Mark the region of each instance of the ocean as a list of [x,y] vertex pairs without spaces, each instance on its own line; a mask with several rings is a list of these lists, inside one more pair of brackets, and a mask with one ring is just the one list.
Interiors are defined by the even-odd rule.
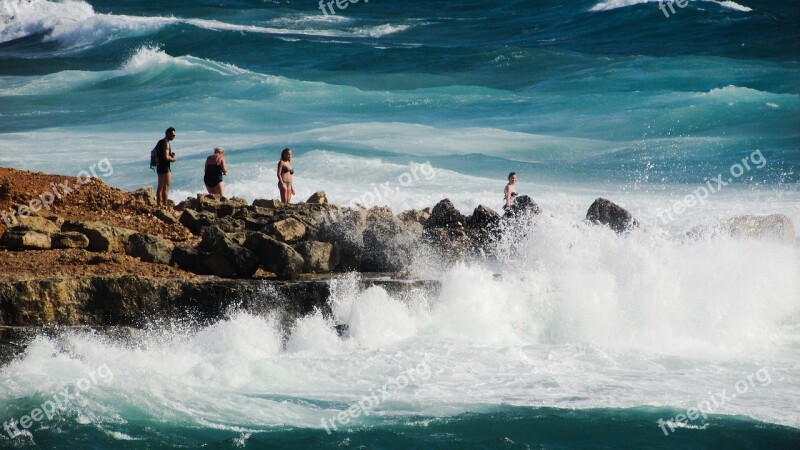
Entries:
[[[497,261],[466,261],[450,266],[418,260],[418,271],[442,284],[439,292],[394,297],[380,288],[360,289],[355,273],[333,282],[334,318],[310,315],[283,331],[275,319],[234,310],[218,324],[149,330],[137,342],[119,342],[94,333],[68,332],[59,338],[39,336],[18,359],[0,369],[0,420],[5,424],[40,409],[40,419],[16,437],[0,429],[1,448],[793,448],[800,448],[800,246],[790,243],[738,240],[724,236],[684,239],[688,229],[743,214],[785,214],[800,228],[800,2],[759,0],[664,2],[640,0],[506,1],[380,0],[320,3],[310,0],[74,1],[0,0],[0,165],[67,175],[89,173],[103,160],[103,182],[127,190],[156,185],[148,154],[168,126],[175,127],[172,201],[203,192],[203,162],[216,146],[224,146],[229,167],[225,193],[249,199],[278,197],[275,169],[282,148],[292,147],[298,200],[322,189],[334,204],[388,205],[395,211],[428,207],[447,197],[467,215],[480,204],[499,210],[508,172],[518,173],[518,191],[531,196],[546,212],[533,233],[508,238]],[[626,237],[582,222],[596,197],[607,197],[628,209],[643,225]],[[337,336],[335,324],[348,324],[347,336]]]

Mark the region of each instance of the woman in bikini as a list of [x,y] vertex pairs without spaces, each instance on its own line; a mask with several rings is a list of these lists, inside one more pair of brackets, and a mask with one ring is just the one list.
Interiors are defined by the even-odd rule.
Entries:
[[281,197],[281,201],[285,203],[290,203],[292,197],[295,193],[293,186],[293,174],[294,172],[291,165],[292,155],[292,149],[286,148],[282,151],[280,160],[277,169],[278,185]]
[[508,176],[508,183],[505,188],[504,193],[505,204],[503,207],[504,210],[508,210],[513,204],[515,198],[518,194],[515,185],[517,180],[517,176],[515,172],[511,172]]
[[214,154],[207,158],[205,164],[205,171],[204,182],[209,194],[217,194],[224,197],[224,187],[223,176],[227,176],[227,168],[224,157],[224,149],[220,147],[214,148]]

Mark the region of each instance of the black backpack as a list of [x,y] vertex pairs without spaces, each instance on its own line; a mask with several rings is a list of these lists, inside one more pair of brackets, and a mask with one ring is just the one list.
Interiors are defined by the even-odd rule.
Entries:
[[155,171],[157,166],[161,163],[160,162],[158,154],[158,149],[159,147],[158,142],[155,147],[151,150],[150,157],[150,168]]

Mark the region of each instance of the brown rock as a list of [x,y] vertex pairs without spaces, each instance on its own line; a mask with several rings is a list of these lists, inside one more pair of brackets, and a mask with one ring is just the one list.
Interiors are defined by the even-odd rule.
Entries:
[[3,237],[3,244],[12,249],[50,249],[51,247],[50,235],[33,230],[19,229],[15,228],[7,231]]
[[285,204],[279,200],[271,199],[255,199],[252,204],[254,206],[266,208],[271,209],[282,208]]
[[313,204],[328,204],[328,200],[325,192],[323,191],[318,191],[310,196],[306,202],[306,203]]
[[82,222],[66,221],[62,227],[63,231],[77,231],[87,236],[89,240],[88,250],[97,252],[124,252],[128,238],[136,232],[133,230],[113,226],[100,222]]
[[89,244],[89,240],[88,237],[81,233],[77,232],[58,232],[51,235],[51,240],[52,248],[57,249],[70,249],[68,248],[83,249],[88,248]]
[[638,223],[627,210],[609,200],[602,198],[597,198],[587,211],[586,220],[596,224],[605,225],[611,228],[619,234],[627,232],[636,227]]
[[295,250],[301,255],[304,260],[304,264],[303,271],[315,273],[332,271],[339,263],[338,255],[334,250],[333,244],[316,241],[306,241],[295,246]]
[[18,224],[16,228],[23,228],[29,230],[47,234],[51,233],[60,232],[60,227],[50,220],[46,219],[46,218],[34,215],[29,215],[31,216],[23,217],[17,216]]
[[296,242],[303,238],[306,232],[306,226],[300,221],[290,217],[286,219],[275,222],[268,226],[266,230],[268,234],[269,234],[283,242],[290,243]]

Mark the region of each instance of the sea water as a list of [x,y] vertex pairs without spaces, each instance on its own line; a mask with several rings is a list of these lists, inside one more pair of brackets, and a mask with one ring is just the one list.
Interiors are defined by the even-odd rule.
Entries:
[[[517,171],[519,192],[531,195],[546,213],[527,234],[508,234],[497,261],[465,261],[449,268],[424,259],[415,262],[418,273],[441,282],[441,290],[393,296],[379,288],[361,289],[354,274],[333,283],[333,318],[311,315],[282,331],[275,318],[234,311],[218,324],[150,330],[131,343],[86,333],[36,338],[21,357],[2,369],[0,420],[5,422],[58,406],[13,439],[2,429],[0,447],[262,447],[503,448],[507,447],[796,448],[800,440],[800,253],[795,243],[736,240],[722,236],[685,240],[689,228],[742,214],[785,214],[800,226],[800,88],[798,3],[786,1],[691,1],[666,15],[656,1],[363,1],[323,13],[314,0],[141,2],[1,0],[0,5],[0,164],[23,169],[76,175],[105,159],[114,168],[101,176],[111,186],[132,190],[155,183],[148,154],[168,126],[175,126],[172,200],[203,193],[203,160],[217,145],[227,148],[226,192],[248,199],[277,197],[276,165],[281,148],[292,147],[298,199],[323,189],[336,204],[390,205],[394,211],[430,206],[448,197],[466,214],[480,204],[499,209],[507,173]],[[629,209],[644,226],[625,237],[582,223],[588,207],[596,197],[607,197]],[[348,324],[344,337],[333,327]]]

